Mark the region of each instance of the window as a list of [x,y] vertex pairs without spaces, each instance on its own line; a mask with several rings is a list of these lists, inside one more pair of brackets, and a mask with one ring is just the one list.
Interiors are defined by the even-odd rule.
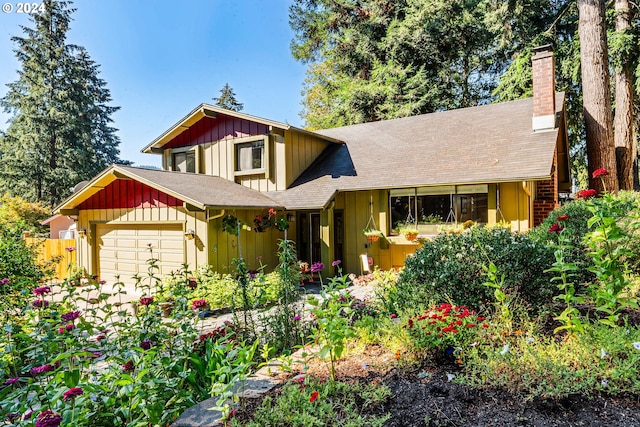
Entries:
[[234,141],[234,160],[233,158],[235,175],[264,174],[268,178],[268,172],[269,156],[267,143],[268,139],[268,135],[261,135],[235,139]]
[[195,151],[185,151],[183,152],[179,152],[173,153],[173,166],[172,170],[175,171],[196,173],[196,158]]
[[488,223],[488,185],[463,186],[428,187],[391,190],[390,195],[391,229],[398,229],[406,223],[428,224],[454,222],[460,223],[468,220],[472,220],[479,223]]

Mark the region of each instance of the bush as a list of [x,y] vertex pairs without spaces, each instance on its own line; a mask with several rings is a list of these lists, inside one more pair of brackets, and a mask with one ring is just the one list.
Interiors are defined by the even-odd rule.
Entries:
[[444,302],[476,308],[482,308],[494,301],[493,290],[483,284],[488,280],[482,268],[492,262],[498,267],[498,276],[504,275],[505,292],[513,297],[517,297],[530,309],[536,311],[550,302],[557,291],[556,287],[550,280],[552,275],[544,272],[554,261],[553,248],[537,241],[526,234],[513,233],[504,229],[471,228],[459,234],[442,234],[416,251],[415,256],[408,259],[405,267],[400,274],[396,289],[391,291],[397,295],[388,295],[404,310],[415,311],[431,301]]

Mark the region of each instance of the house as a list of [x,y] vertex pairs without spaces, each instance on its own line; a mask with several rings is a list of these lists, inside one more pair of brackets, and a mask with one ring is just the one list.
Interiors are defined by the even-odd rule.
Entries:
[[66,216],[58,214],[56,214],[40,222],[43,225],[48,225],[50,231],[49,233],[50,239],[75,239],[75,228],[76,224],[74,220]]
[[[560,194],[570,190],[570,179],[564,95],[554,91],[554,60],[551,46],[538,47],[533,58],[534,98],[311,132],[282,123],[202,104],[143,148],[143,152],[162,156],[163,171],[115,165],[108,168],[57,207],[57,213],[77,216],[79,235],[77,246],[78,263],[107,281],[146,273],[151,247],[163,275],[187,263],[192,268],[206,264],[221,272],[231,271],[233,259],[241,256],[255,269],[258,265],[257,258],[271,270],[277,263],[276,246],[285,233],[274,228],[259,232],[242,229],[238,236],[224,231],[225,220],[231,217],[252,228],[255,218],[273,209],[289,220],[288,238],[296,242],[299,259],[311,262],[321,261],[329,267],[334,259],[342,259],[344,271],[359,272],[361,255],[366,254],[381,268],[399,267],[419,245],[393,233],[394,228],[406,222],[416,222],[424,235],[433,233],[431,222],[461,223],[467,220],[490,224],[505,220],[514,230],[525,231],[541,222],[548,213],[558,205]],[[376,226],[386,237],[373,244],[366,240],[362,230]]]

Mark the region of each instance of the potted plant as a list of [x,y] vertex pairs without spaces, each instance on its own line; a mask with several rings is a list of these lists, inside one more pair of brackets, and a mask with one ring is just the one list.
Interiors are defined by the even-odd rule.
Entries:
[[367,229],[363,230],[363,233],[368,242],[373,243],[374,243],[379,240],[379,239],[382,235],[382,233],[380,230],[372,229]]
[[409,225],[400,229],[400,232],[405,238],[406,239],[410,241],[414,241],[417,239],[419,232],[417,228],[413,225]]

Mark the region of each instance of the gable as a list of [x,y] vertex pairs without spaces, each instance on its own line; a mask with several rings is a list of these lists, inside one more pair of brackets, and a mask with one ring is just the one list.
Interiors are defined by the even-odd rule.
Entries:
[[101,190],[87,199],[78,206],[78,209],[83,210],[90,209],[143,208],[177,206],[183,206],[183,201],[182,201],[157,189],[134,180],[128,179],[116,179]]
[[167,142],[164,148],[168,149],[189,146],[199,145],[209,142],[239,138],[256,135],[263,135],[269,133],[269,127],[265,124],[241,118],[220,115],[216,118],[205,117],[198,121],[174,138]]

